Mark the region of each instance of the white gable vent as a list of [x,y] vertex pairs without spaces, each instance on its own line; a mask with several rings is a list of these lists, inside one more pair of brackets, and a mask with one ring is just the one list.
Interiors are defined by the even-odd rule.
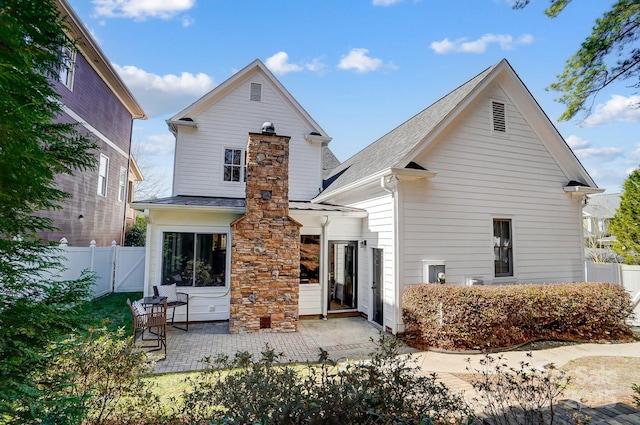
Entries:
[[261,101],[262,84],[258,83],[251,83],[250,94],[250,100],[253,101]]
[[499,132],[506,133],[506,125],[505,106],[504,102],[492,101],[492,113],[493,131]]

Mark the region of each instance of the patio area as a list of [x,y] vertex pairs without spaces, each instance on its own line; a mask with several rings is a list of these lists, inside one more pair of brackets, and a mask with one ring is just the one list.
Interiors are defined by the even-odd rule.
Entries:
[[[167,326],[167,354],[165,359],[156,363],[154,373],[169,373],[199,370],[204,367],[203,358],[207,356],[215,357],[218,353],[231,356],[240,351],[248,351],[258,358],[267,344],[278,353],[283,353],[283,359],[298,362],[317,362],[321,348],[328,351],[330,358],[334,360],[357,359],[365,357],[375,349],[376,345],[371,339],[375,341],[379,338],[381,330],[360,316],[325,320],[315,319],[301,320],[300,331],[293,333],[269,333],[229,334],[228,322],[191,323],[187,332]],[[413,350],[407,347],[406,352]]]

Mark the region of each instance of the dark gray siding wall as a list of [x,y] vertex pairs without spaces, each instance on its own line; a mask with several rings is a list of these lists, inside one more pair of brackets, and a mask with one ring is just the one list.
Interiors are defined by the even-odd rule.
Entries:
[[[58,242],[64,236],[71,246],[89,246],[91,240],[95,240],[98,246],[108,246],[114,240],[121,245],[124,225],[125,201],[118,201],[119,177],[120,167],[128,168],[128,155],[130,151],[132,116],[124,106],[85,59],[78,53],[76,60],[73,91],[58,82],[54,82],[64,104],[124,152],[126,156],[98,137],[92,134],[82,125],[77,126],[79,130],[88,134],[97,145],[99,149],[95,152],[96,168],[92,170],[77,171],[71,176],[58,176],[57,181],[61,189],[73,195],[62,204],[62,210],[45,212],[42,214],[52,218],[59,231],[43,233],[45,239]],[[101,152],[109,158],[108,180],[106,196],[98,195],[98,163]],[[76,122],[70,116],[64,114],[59,119],[64,122]]]

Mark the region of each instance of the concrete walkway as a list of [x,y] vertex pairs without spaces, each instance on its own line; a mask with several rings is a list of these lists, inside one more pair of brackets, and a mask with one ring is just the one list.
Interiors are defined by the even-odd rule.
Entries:
[[[166,358],[156,363],[154,373],[186,372],[200,370],[205,366],[202,360],[205,356],[227,355],[233,357],[237,352],[248,351],[258,360],[267,345],[278,353],[283,353],[282,361],[303,362],[317,362],[321,349],[326,350],[332,360],[339,361],[365,359],[376,347],[382,332],[377,326],[359,317],[323,320],[302,320],[299,333],[266,333],[229,335],[227,322],[201,323],[190,324],[188,332],[169,327]],[[611,356],[640,357],[640,342],[628,343],[592,344],[569,345],[555,348],[535,351],[533,357],[528,357],[526,351],[512,351],[499,353],[509,365],[517,366],[521,361],[529,362],[532,366],[540,368],[550,363],[561,366],[572,360],[592,356]],[[468,364],[477,367],[484,354],[463,354],[416,350],[406,346],[401,353],[410,354],[419,368],[419,373],[425,375],[436,373],[438,379],[451,389],[469,401],[478,396],[470,384],[453,374],[466,373]],[[577,411],[587,414],[593,418],[589,425],[640,425],[640,411],[620,403],[594,408],[589,408],[571,400],[562,402],[558,408],[567,418]]]

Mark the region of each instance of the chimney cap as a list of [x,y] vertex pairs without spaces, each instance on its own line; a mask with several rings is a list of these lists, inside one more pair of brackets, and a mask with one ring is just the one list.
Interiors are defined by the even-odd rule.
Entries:
[[275,134],[275,128],[273,123],[271,122],[264,122],[262,126],[261,131],[264,134]]

